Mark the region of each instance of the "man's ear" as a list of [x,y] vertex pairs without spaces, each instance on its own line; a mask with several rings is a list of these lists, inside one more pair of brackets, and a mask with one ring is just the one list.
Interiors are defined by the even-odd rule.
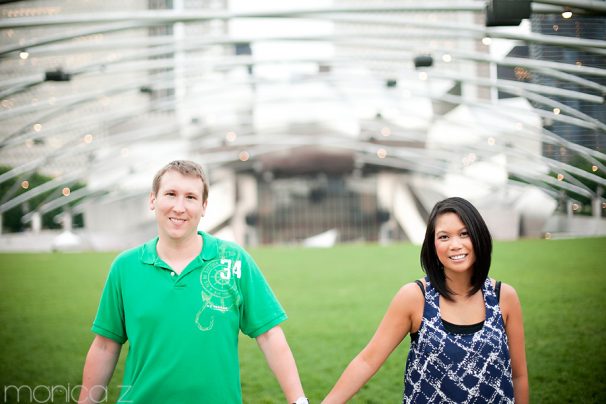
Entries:
[[208,199],[203,202],[203,207],[201,216],[204,217],[205,215],[206,210],[208,201]]
[[155,210],[155,203],[156,197],[154,193],[155,192],[150,192],[149,197],[149,207],[151,211]]

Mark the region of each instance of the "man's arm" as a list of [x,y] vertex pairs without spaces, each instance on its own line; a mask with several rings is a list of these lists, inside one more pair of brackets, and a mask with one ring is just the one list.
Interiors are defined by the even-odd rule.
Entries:
[[93,341],[87,355],[84,367],[83,374],[82,387],[78,403],[82,404],[95,403],[99,403],[104,397],[106,391],[106,387],[113,373],[120,354],[122,345],[111,339],[97,335]]
[[281,327],[276,326],[255,338],[266,359],[267,363],[277,379],[286,398],[289,403],[293,403],[299,398],[305,396],[294,358]]

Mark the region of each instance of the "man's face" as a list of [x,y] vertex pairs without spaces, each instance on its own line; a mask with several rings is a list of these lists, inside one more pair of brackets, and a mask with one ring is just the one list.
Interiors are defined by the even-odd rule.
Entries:
[[166,237],[176,241],[189,239],[197,234],[197,227],[202,216],[204,216],[207,203],[202,200],[203,183],[201,179],[193,176],[185,176],[174,170],[170,170],[161,177],[159,189],[156,195],[150,193],[150,209],[155,211],[159,234],[161,238]]

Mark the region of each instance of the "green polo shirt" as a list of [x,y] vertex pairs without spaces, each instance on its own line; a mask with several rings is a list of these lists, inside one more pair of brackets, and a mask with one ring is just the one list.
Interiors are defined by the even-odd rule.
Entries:
[[93,332],[123,344],[129,340],[129,349],[119,402],[140,403],[242,403],[238,354],[238,335],[240,330],[249,337],[256,337],[284,321],[287,317],[253,259],[239,246],[200,232],[203,238],[203,250],[178,276],[156,253],[157,238],[136,248],[124,252],[118,256],[112,265],[92,328]]

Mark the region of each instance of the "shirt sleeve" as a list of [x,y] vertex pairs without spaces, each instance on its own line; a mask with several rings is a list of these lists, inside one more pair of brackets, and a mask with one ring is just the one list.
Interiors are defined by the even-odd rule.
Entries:
[[127,341],[124,318],[124,310],[122,294],[119,258],[112,264],[101,298],[96,317],[91,328],[94,333],[111,339],[121,344]]
[[240,308],[240,328],[242,332],[253,339],[286,320],[287,316],[272,290],[257,265],[249,254],[244,251],[242,253],[242,276],[240,280],[240,284],[243,302]]

